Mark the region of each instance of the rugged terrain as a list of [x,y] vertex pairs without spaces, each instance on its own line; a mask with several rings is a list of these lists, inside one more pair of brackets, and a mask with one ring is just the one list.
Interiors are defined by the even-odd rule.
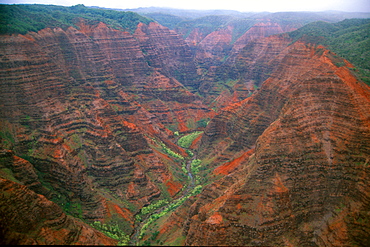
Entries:
[[[299,27],[283,21],[276,15],[277,21],[265,18],[239,26],[232,21],[222,27],[215,28],[179,25],[173,30],[132,13],[87,9],[83,6],[55,9],[51,26],[39,28],[21,33],[10,23],[7,30],[14,30],[0,36],[0,130],[1,244],[126,244],[131,239],[130,244],[201,245],[361,246],[370,241],[370,193],[369,188],[370,136],[370,89],[356,75],[354,65],[316,42],[311,42],[302,32],[285,34]],[[338,38],[343,26],[349,31],[356,22],[335,25]],[[32,10],[22,7],[22,11],[38,11],[37,6],[32,6]],[[105,18],[108,23],[91,20]],[[122,23],[131,23],[126,31]],[[45,12],[49,8],[43,7],[40,16]],[[65,19],[56,19],[67,13]],[[215,17],[205,17],[214,22]]]
[[[184,244],[193,245],[282,245],[302,246],[311,245],[326,246],[361,245],[369,241],[369,169],[370,133],[369,129],[370,105],[370,92],[368,87],[357,80],[348,68],[335,66],[335,55],[321,47],[315,47],[299,42],[289,45],[288,39],[285,46],[272,50],[263,48],[278,42],[283,45],[283,40],[272,37],[259,42],[252,48],[252,52],[264,53],[270,59],[269,64],[278,64],[255,95],[225,109],[210,122],[202,138],[201,153],[205,160],[215,156],[220,158],[210,164],[217,166],[214,173],[228,167],[229,163],[219,165],[223,159],[239,161],[236,167],[237,171],[205,188],[203,192],[191,207],[185,229],[186,240]],[[251,55],[251,51],[240,55],[242,60]]]
[[[130,233],[134,223],[133,215],[156,198],[172,197],[183,187],[181,171],[181,165],[163,153],[163,147],[168,147],[176,152],[187,155],[184,150],[173,143],[169,138],[176,131],[185,131],[196,128],[196,122],[204,118],[209,118],[215,114],[202,104],[199,97],[185,89],[184,84],[189,84],[186,78],[181,78],[182,68],[195,75],[195,68],[185,43],[177,34],[157,24],[140,24],[134,34],[108,28],[103,22],[90,27],[81,21],[78,29],[71,27],[64,30],[60,28],[47,29],[22,35],[5,35],[1,37],[1,107],[2,145],[28,161],[32,164],[36,178],[42,185],[38,192],[58,203],[65,205],[65,210],[72,215],[92,222],[98,220],[113,221]],[[14,173],[13,161],[9,161],[4,165],[10,173]],[[25,178],[19,178],[21,183],[26,183]]]

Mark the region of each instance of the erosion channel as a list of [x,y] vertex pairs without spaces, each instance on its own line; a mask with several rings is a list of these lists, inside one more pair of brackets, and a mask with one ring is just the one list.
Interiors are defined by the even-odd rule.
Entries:
[[145,206],[140,213],[136,215],[135,222],[135,228],[128,245],[134,245],[139,246],[143,244],[143,237],[148,227],[153,224],[161,218],[167,215],[173,211],[178,207],[184,203],[188,198],[192,196],[200,193],[202,189],[202,185],[199,185],[195,180],[195,175],[193,171],[194,166],[199,166],[201,162],[197,159],[197,155],[188,149],[186,151],[192,155],[183,161],[182,167],[186,169],[186,174],[188,175],[187,184],[183,187],[182,191],[178,193],[179,197],[169,202],[166,200],[161,200],[153,204],[153,209],[149,211],[151,212],[145,213]]

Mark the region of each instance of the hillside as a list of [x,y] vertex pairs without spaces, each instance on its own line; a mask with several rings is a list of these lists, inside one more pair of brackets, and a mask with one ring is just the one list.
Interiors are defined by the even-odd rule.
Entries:
[[[197,128],[197,121],[208,119],[215,114],[203,104],[199,97],[186,90],[183,84],[192,86],[198,82],[190,77],[183,77],[183,73],[196,75],[195,66],[186,43],[174,32],[153,22],[138,24],[133,34],[111,28],[101,22],[91,25],[89,20],[79,19],[77,27],[59,28],[48,28],[25,34],[2,35],[0,48],[2,57],[0,86],[1,146],[5,153],[14,152],[15,158],[1,158],[1,176],[26,186],[57,204],[64,212],[93,226],[98,221],[109,225],[107,234],[113,234],[112,229],[118,228],[121,234],[118,240],[124,239],[134,228],[136,214],[145,206],[159,200],[173,200],[185,185],[187,176],[181,170],[181,161],[189,156],[184,149],[176,145],[173,135],[175,131],[186,132]],[[32,165],[25,172],[26,176],[16,175],[22,168],[17,159],[24,159]],[[6,232],[15,230],[9,227]],[[22,198],[14,199],[14,203]],[[80,231],[75,234],[84,234]]]
[[47,27],[52,28],[59,27],[64,29],[72,26],[76,28],[80,18],[82,18],[90,24],[96,24],[100,22],[103,22],[112,27],[119,30],[126,30],[132,32],[136,29],[137,24],[142,23],[148,24],[151,20],[132,12],[121,12],[110,10],[106,10],[91,8],[87,8],[83,5],[77,5],[70,7],[66,7],[51,5],[6,5],[0,4],[0,34],[9,34],[16,33],[25,34],[30,31],[36,32]]
[[[191,11],[163,14],[150,12],[147,18],[131,12],[86,7],[82,5],[68,7],[37,5],[0,5],[1,20],[0,49],[0,192],[0,244],[163,245],[186,245],[361,246],[370,240],[369,230],[370,88],[358,76],[361,71],[366,71],[368,49],[368,20],[354,19],[334,23],[323,22],[321,13],[258,13],[254,15],[223,12],[190,16]],[[326,18],[338,18],[338,13],[330,13]],[[358,59],[358,64],[352,65],[350,59]]]
[[[292,44],[289,37],[272,36],[257,42],[240,54],[239,59],[247,65],[253,52],[258,58],[271,65],[271,74],[256,93],[248,98],[225,108],[210,121],[202,137],[198,152],[198,158],[202,160],[202,167],[207,168],[199,173],[199,177],[213,178],[213,182],[203,188],[202,193],[179,209],[168,218],[163,225],[158,227],[160,241],[173,243],[175,235],[184,245],[287,246],[361,246],[369,241],[369,171],[370,137],[369,120],[370,92],[369,87],[357,80],[349,69],[344,66],[338,67],[332,53],[322,47],[316,47],[297,41]],[[350,67],[346,61],[341,61]]]
[[363,81],[370,85],[370,55],[369,51],[370,43],[370,19],[350,19],[335,23],[315,22],[307,25],[298,30],[290,33],[290,36],[295,40],[302,38],[307,42],[315,44],[320,44],[326,46],[340,56],[344,57],[357,67],[354,69]]
[[[344,57],[356,66],[357,73],[363,81],[370,85],[369,60],[368,47],[370,47],[369,40],[369,21],[370,15],[365,13],[325,12],[303,12],[259,13],[248,13],[220,11],[184,11],[167,9],[147,8],[131,9],[155,20],[161,24],[182,34],[189,44],[198,44],[210,34],[213,32],[229,28],[231,31],[231,39],[227,45],[233,45],[244,34],[254,26],[259,23],[268,21],[280,27],[284,33],[298,29],[289,35],[295,40],[304,36],[307,42],[324,45],[342,57]],[[269,34],[275,34],[280,31],[276,31]],[[222,57],[227,56],[227,51]],[[246,44],[244,40],[242,47]]]

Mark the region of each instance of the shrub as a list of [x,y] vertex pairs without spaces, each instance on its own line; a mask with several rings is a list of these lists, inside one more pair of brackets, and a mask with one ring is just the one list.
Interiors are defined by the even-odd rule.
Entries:
[[195,132],[194,132],[190,134],[186,135],[182,137],[178,140],[178,145],[184,148],[189,148],[192,143],[199,135],[203,133],[203,131],[197,131]]

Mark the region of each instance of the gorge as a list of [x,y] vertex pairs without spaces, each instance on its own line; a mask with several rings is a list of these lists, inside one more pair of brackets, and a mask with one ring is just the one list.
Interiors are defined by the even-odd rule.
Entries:
[[[288,13],[235,19],[228,16],[207,16],[178,23],[171,29],[152,19],[130,12],[97,9],[80,6],[66,7],[34,5],[1,6],[1,13],[9,14],[9,18],[0,35],[0,188],[0,244],[164,245],[313,246],[365,246],[370,240],[370,90],[367,84],[368,62],[349,61],[334,52],[325,30],[349,43],[341,33],[350,31],[359,36],[356,46],[365,48],[369,41],[369,19],[337,20],[327,16]],[[39,29],[28,29],[26,17],[38,14]],[[356,57],[366,57],[370,49],[358,49]],[[312,36],[309,30],[321,30],[320,36]]]

